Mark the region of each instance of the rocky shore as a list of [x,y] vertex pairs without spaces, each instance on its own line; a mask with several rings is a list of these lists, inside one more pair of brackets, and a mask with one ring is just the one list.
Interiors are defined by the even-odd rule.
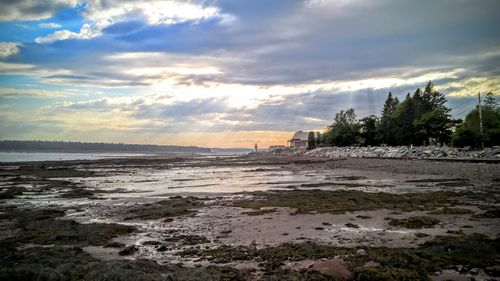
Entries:
[[[474,163],[470,161],[438,161],[371,158],[346,158],[342,160],[290,155],[249,154],[236,157],[184,156],[19,163],[0,164],[0,280],[214,280],[266,281],[271,280],[371,280],[500,280],[500,193],[500,162]],[[317,153],[326,149],[317,149],[307,153]]]
[[444,147],[432,146],[379,146],[375,147],[322,147],[307,151],[298,149],[289,148],[279,151],[273,151],[272,154],[291,155],[302,155],[312,157],[336,159],[351,158],[391,158],[414,159],[437,159],[435,158],[445,159],[500,159],[500,147],[498,146],[481,150],[472,150],[469,148],[458,148],[443,146]]

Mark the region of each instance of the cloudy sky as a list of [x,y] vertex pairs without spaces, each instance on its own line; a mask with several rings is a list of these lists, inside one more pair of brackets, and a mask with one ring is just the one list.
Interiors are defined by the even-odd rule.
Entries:
[[0,0],[0,139],[28,139],[195,145],[211,147],[252,147],[255,142],[262,147],[275,144],[284,144],[294,130],[321,129],[330,124],[337,111],[352,107],[360,117],[379,113],[389,90],[401,97],[432,80],[447,97],[454,116],[462,119],[474,105],[478,91],[500,93],[500,0],[408,0],[207,0],[203,1],[69,0]]

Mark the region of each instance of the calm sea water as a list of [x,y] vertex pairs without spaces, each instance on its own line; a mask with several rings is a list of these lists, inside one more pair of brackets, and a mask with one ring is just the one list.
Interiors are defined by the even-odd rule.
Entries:
[[0,152],[0,162],[19,162],[42,161],[56,161],[79,160],[91,160],[113,158],[129,157],[138,156],[142,156],[146,154],[117,153],[72,153],[50,152]]

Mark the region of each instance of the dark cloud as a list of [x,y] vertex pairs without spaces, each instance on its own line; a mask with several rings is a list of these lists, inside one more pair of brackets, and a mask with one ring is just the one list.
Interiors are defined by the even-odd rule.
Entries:
[[0,21],[8,21],[17,20],[21,21],[34,20],[38,20],[47,18],[51,17],[59,10],[66,7],[70,7],[74,1],[54,0],[56,1],[43,1],[21,0],[2,0],[0,3]]
[[171,119],[173,118],[178,121],[190,118],[197,118],[201,121],[204,115],[216,113],[224,113],[230,111],[230,110],[225,99],[219,98],[209,98],[207,99],[197,99],[188,101],[178,102],[170,104],[158,104],[136,103],[134,109],[133,117],[141,119]]
[[[292,86],[311,83],[356,81],[373,78],[398,78],[408,82],[402,86],[382,85],[382,89],[369,85],[361,90],[323,90],[290,95],[285,92],[260,102],[253,107],[233,108],[226,98],[204,98],[167,104],[139,98],[132,102],[119,102],[106,98],[84,102],[77,102],[56,106],[51,110],[106,112],[114,110],[136,121],[130,129],[141,131],[176,132],[188,131],[261,130],[292,130],[322,128],[329,125],[338,111],[353,107],[360,117],[379,113],[389,90],[401,99],[409,92],[413,93],[417,87],[423,87],[422,79],[413,79],[434,72],[443,73],[450,72],[449,76],[440,76],[434,81],[437,86],[451,85],[443,91],[447,94],[463,90],[464,82],[471,78],[500,79],[500,38],[498,33],[500,0],[479,0],[407,1],[395,0],[367,1],[287,1],[208,0],[202,1],[205,5],[218,7],[221,13],[234,16],[234,22],[224,22],[222,18],[214,18],[170,24],[148,24],[144,17],[132,17],[109,26],[103,30],[101,35],[90,39],[72,39],[46,44],[24,43],[18,55],[6,58],[6,62],[33,64],[41,80],[55,84],[115,87],[140,87],[150,85],[168,77],[180,85],[202,85],[216,87],[217,83],[229,83],[264,86],[287,85]],[[135,68],[174,67],[180,66],[213,66],[222,74],[206,74],[171,72],[144,74],[133,74]],[[49,15],[67,4],[58,1],[45,5],[31,5],[28,11],[17,8],[17,12],[27,15]],[[454,108],[453,114],[460,118],[463,111],[474,106],[474,98],[450,97],[448,105]],[[135,58],[109,58],[124,53],[160,53],[157,59]],[[2,1],[0,5],[0,14],[13,13],[14,1]],[[33,128],[31,123],[20,127],[26,132]],[[119,2],[105,1],[103,9]],[[7,131],[16,129],[3,124],[0,128]]]
[[[236,21],[231,24],[221,24],[219,19],[203,20],[197,23],[187,22],[170,25],[148,25],[136,19],[115,24],[104,30],[103,36],[88,40],[68,40],[56,42],[50,46],[30,45],[23,47],[23,55],[18,61],[54,67],[69,68],[79,72],[89,71],[98,66],[100,59],[110,53],[123,52],[164,52],[194,56],[205,55],[224,58],[216,64],[225,74],[221,76],[207,76],[189,81],[195,83],[209,81],[265,85],[308,83],[312,81],[349,80],[371,77],[375,75],[404,75],[399,69],[412,70],[435,68],[443,69],[464,68],[476,70],[482,75],[498,74],[498,56],[485,60],[480,56],[486,52],[498,52],[499,40],[497,27],[500,23],[496,10],[500,10],[500,2],[491,0],[467,1],[404,1],[384,0],[375,2],[369,1],[353,1],[341,6],[335,1],[205,1],[205,5],[215,5],[224,13],[234,15]],[[143,77],[123,77],[127,80],[143,80]],[[103,75],[117,75],[108,72]],[[315,6],[315,2],[324,3]],[[131,85],[143,85],[139,82]]]

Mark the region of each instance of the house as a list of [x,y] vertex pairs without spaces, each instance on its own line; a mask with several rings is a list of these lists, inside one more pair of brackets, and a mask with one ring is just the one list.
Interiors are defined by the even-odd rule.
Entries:
[[295,132],[292,138],[287,142],[289,147],[298,148],[308,148],[308,146],[309,132],[297,131],[299,132]]

